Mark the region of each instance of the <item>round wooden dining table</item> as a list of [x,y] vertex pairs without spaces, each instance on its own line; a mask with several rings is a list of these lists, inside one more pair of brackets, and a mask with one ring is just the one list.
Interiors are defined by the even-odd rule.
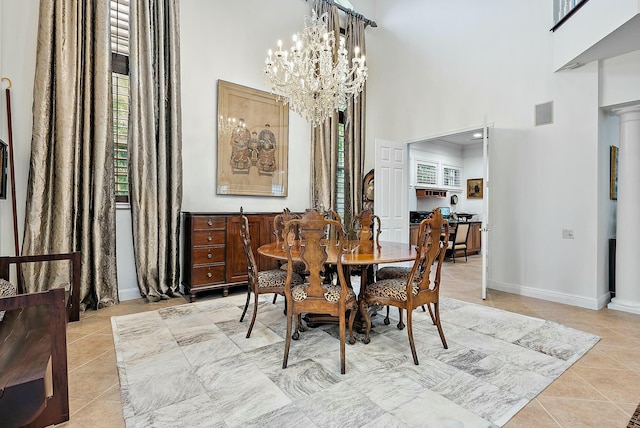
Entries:
[[[360,269],[361,283],[360,294],[373,279],[373,265],[379,264],[412,261],[417,257],[416,246],[412,244],[387,241],[379,241],[377,245],[374,241],[364,242],[357,240],[347,240],[343,242],[347,250],[342,257],[343,269]],[[260,255],[286,261],[288,257],[283,242],[262,245],[257,250]],[[337,318],[321,314],[306,314],[304,318],[308,326],[312,327],[325,323],[337,323]],[[340,251],[333,241],[328,241],[326,246],[327,252],[327,264],[337,265],[337,258]],[[301,249],[300,242],[296,242],[291,246],[292,259],[299,262]],[[355,324],[357,329],[361,328],[358,316]],[[347,272],[346,277],[349,282],[351,276]]]
[[[373,278],[368,278],[367,273],[367,267],[378,264],[412,261],[416,259],[417,253],[415,246],[407,243],[403,243],[388,241],[379,241],[377,245],[374,241],[364,242],[357,240],[347,240],[343,242],[347,251],[342,257],[342,263],[351,267],[359,266],[362,272],[362,284],[366,284]],[[261,255],[268,257],[286,261],[287,255],[283,242],[275,243],[276,242],[260,246],[257,251]],[[338,247],[329,240],[326,247],[327,253],[327,264],[337,265],[337,258],[340,251]],[[300,260],[301,243],[297,242],[291,247],[291,251],[293,260]]]

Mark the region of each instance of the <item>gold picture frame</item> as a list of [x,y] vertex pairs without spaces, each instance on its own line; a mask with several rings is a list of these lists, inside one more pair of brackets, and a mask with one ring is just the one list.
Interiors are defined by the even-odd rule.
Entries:
[[467,199],[483,199],[483,178],[476,178],[474,179],[467,179]]
[[244,195],[286,197],[288,190],[288,107],[273,94],[263,91],[220,80],[218,84],[217,147],[217,194],[226,195]]
[[610,148],[610,200],[617,200],[618,180],[618,167],[619,147],[611,145]]

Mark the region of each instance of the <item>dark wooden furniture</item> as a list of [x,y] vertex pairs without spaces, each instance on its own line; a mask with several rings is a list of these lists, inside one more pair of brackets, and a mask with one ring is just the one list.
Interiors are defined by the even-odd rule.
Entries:
[[21,426],[42,427],[69,421],[69,410],[66,336],[67,308],[64,288],[56,288],[49,291],[29,294],[21,294],[10,297],[0,298],[0,310],[6,310],[4,318],[0,325],[0,422],[3,427],[17,427]]
[[[80,297],[79,293],[81,276],[81,252],[77,252],[56,254],[39,255],[17,256],[6,256],[0,257],[0,278],[4,279],[8,281],[10,277],[10,269],[11,265],[19,266],[23,264],[30,263],[50,262],[67,260],[69,263],[69,277],[70,285],[68,290],[66,290],[66,295],[68,319],[70,322],[79,321],[80,307]],[[18,290],[19,293],[24,293],[26,290]]]
[[[269,294],[273,293],[280,294],[284,293],[285,282],[287,279],[287,272],[279,268],[262,271],[258,270],[251,244],[251,238],[248,218],[243,214],[241,209],[240,237],[247,261],[248,267],[248,286],[246,303],[239,322],[242,322],[247,311],[249,304],[252,291],[254,295],[254,302],[252,319],[246,335],[246,339],[250,337],[255,322],[258,309],[258,296],[261,294]],[[293,273],[290,279],[291,284],[302,284],[302,279],[297,273]]]
[[[366,323],[364,343],[369,343],[370,339],[371,321],[368,310],[369,306],[374,304],[395,306],[407,312],[407,330],[414,363],[419,364],[415,347],[412,328],[412,314],[414,309],[423,305],[427,305],[433,322],[437,327],[444,349],[448,348],[441,324],[439,310],[439,294],[442,264],[445,256],[444,243],[448,241],[449,233],[448,223],[444,220],[439,210],[435,210],[428,219],[423,220],[420,225],[418,255],[407,279],[390,279],[377,281],[367,286],[360,296],[360,312]],[[399,330],[404,328],[401,317],[398,326]],[[435,266],[435,276],[431,275],[433,266]],[[444,241],[440,238],[444,232]]]
[[[379,241],[379,248],[370,241],[370,243],[363,243],[358,240],[348,240],[343,243],[346,251],[341,257],[342,264],[352,266],[365,266],[375,264],[391,263],[409,261],[415,260],[417,253],[415,246],[404,243],[385,241]],[[277,260],[287,260],[287,253],[283,247],[274,243],[271,243],[260,246],[257,251],[260,255]],[[337,264],[340,251],[333,245],[327,245],[327,259],[325,263],[330,264]],[[291,248],[291,253],[294,260],[301,260],[300,255],[301,249],[300,242],[294,242]],[[366,272],[364,269],[365,277],[362,281],[363,285],[367,283]]]
[[[196,294],[205,291],[223,289],[223,296],[227,296],[229,287],[247,284],[247,261],[240,237],[240,231],[241,223],[239,213],[204,213],[184,212],[183,283],[185,295],[189,295],[191,302],[195,301]],[[273,219],[276,213],[247,213],[253,248],[276,240],[273,231]],[[277,267],[277,262],[260,256],[257,260],[258,270],[267,270]]]
[[[324,213],[308,210],[298,219],[293,219],[285,224],[285,234],[292,230],[296,230],[299,234],[302,251],[296,250],[292,251],[292,246],[286,245],[288,265],[285,293],[287,308],[287,331],[285,339],[285,349],[283,361],[283,369],[287,367],[288,357],[292,336],[292,319],[296,320],[296,329],[293,338],[297,339],[300,330],[301,318],[302,313],[315,313],[326,314],[338,318],[339,324],[341,373],[345,374],[346,311],[349,311],[349,340],[351,344],[356,343],[353,334],[353,324],[357,310],[357,302],[355,294],[346,281],[342,264],[342,256],[345,251],[343,243],[344,239],[344,232],[340,222],[326,218]],[[335,252],[337,262],[338,284],[325,284],[324,277],[325,267],[328,257],[328,252]],[[303,260],[309,272],[303,284],[294,284],[293,280],[294,276],[293,267],[296,260]],[[336,238],[334,242],[326,240],[327,229],[334,229]]]

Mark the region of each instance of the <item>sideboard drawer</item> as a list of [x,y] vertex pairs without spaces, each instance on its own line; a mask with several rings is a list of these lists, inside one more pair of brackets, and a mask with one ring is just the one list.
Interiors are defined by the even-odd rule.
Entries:
[[218,265],[211,265],[207,266],[195,267],[192,270],[192,279],[193,285],[198,285],[214,283],[221,282],[225,282],[225,267],[223,263]]
[[193,216],[193,225],[194,229],[226,229],[226,217],[220,217],[201,215],[203,216]]
[[225,250],[224,246],[210,246],[212,247],[194,248],[193,251],[193,265],[207,264],[225,261]]
[[225,244],[226,230],[198,230],[193,232],[193,246],[203,246],[221,244]]

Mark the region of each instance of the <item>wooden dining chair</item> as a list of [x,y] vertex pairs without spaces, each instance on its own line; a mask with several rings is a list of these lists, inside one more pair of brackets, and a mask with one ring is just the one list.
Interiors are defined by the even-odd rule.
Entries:
[[[367,286],[364,292],[360,296],[360,312],[366,324],[365,336],[362,341],[366,344],[370,341],[371,320],[368,311],[368,307],[374,304],[394,306],[407,313],[407,330],[414,363],[419,364],[414,341],[412,325],[412,314],[414,309],[423,305],[427,305],[432,320],[438,330],[444,349],[448,348],[441,324],[439,309],[439,295],[441,275],[441,269],[445,254],[444,243],[448,241],[449,231],[449,226],[439,210],[435,210],[429,217],[421,222],[418,239],[417,256],[409,274],[406,279],[391,279],[379,280]],[[432,270],[435,265],[435,273],[432,281]],[[444,241],[440,239],[444,232]],[[398,328],[402,328],[399,322]]]
[[[376,280],[399,279],[406,280],[411,272],[412,267],[394,266],[387,266],[376,271]],[[386,326],[390,324],[389,311],[389,306],[387,306],[386,316],[383,322]],[[398,326],[399,329],[405,328],[402,319],[402,309],[399,309],[400,315]],[[419,227],[418,236],[419,238],[425,232],[421,229],[426,226],[421,223]],[[418,240],[417,245],[421,244],[420,238]],[[426,311],[425,307],[423,305],[421,310]],[[441,212],[438,207],[435,211]]]
[[[299,239],[299,232],[294,228],[287,234],[285,234],[285,223],[294,218],[300,218],[300,215],[292,213],[288,208],[285,208],[282,213],[275,216],[273,221],[274,227],[274,234],[276,238],[276,244],[282,245],[282,249],[287,241],[287,240],[292,241]],[[294,272],[304,276],[307,272],[304,263],[297,261],[294,264]],[[281,270],[286,271],[288,267],[286,262],[280,265]]]
[[[301,324],[301,314],[306,313],[326,314],[338,318],[340,334],[340,361],[341,373],[345,374],[346,311],[349,311],[349,340],[351,344],[356,343],[353,334],[353,324],[357,310],[357,302],[355,294],[352,289],[348,287],[342,264],[342,256],[346,251],[344,247],[344,232],[341,223],[335,220],[327,219],[325,213],[314,210],[308,210],[298,219],[292,219],[285,224],[285,231],[291,231],[294,227],[298,229],[300,240],[297,244],[300,251],[300,258],[304,263],[309,273],[303,284],[296,284],[293,280],[295,274],[293,267],[292,244],[286,247],[289,264],[284,292],[287,303],[287,329],[283,365],[283,369],[287,367],[291,339],[298,340]],[[337,253],[338,283],[325,283],[325,264],[328,250]],[[332,228],[336,230],[335,239],[326,239],[327,230]],[[295,319],[295,332],[292,333],[292,324]]]
[[446,242],[448,242],[446,253],[447,255],[452,257],[453,262],[455,263],[455,255],[458,250],[464,250],[465,261],[467,261],[467,244],[470,227],[469,223],[462,222],[457,224],[451,240]]
[[[285,283],[288,278],[288,272],[280,269],[274,269],[263,271],[258,271],[257,265],[251,244],[249,223],[241,207],[240,214],[241,218],[240,235],[243,247],[247,260],[248,285],[246,302],[239,322],[243,322],[245,316],[249,305],[251,293],[254,293],[254,303],[252,319],[245,338],[249,338],[255,323],[258,307],[258,296],[261,294],[267,294],[272,293],[279,294],[283,294]],[[302,284],[302,278],[296,273],[292,273],[288,281],[292,284]]]
[[379,217],[373,213],[373,211],[369,209],[365,209],[353,217],[351,229],[355,239],[364,242],[371,241],[375,244],[377,248],[380,248],[379,237],[382,231],[381,228],[381,221]]

